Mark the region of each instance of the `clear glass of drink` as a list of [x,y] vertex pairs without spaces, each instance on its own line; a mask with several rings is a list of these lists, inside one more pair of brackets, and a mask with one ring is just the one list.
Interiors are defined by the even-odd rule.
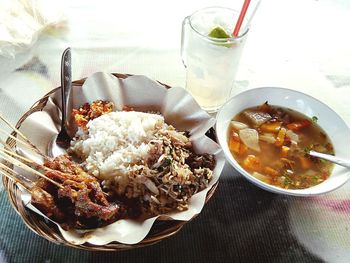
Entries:
[[182,27],[181,54],[183,62],[186,68],[186,88],[196,100],[202,108],[211,113],[217,111],[230,97],[231,91],[234,85],[235,78],[244,45],[249,29],[247,25],[243,22],[239,35],[233,38],[232,33],[239,15],[239,11],[222,7],[209,7],[197,11],[184,19]]

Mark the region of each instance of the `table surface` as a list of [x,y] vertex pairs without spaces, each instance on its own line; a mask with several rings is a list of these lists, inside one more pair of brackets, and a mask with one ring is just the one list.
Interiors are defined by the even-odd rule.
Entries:
[[[311,198],[299,198],[273,194],[256,187],[239,175],[230,165],[226,164],[216,193],[199,216],[189,223],[176,235],[149,247],[116,253],[101,253],[82,251],[50,243],[30,231],[11,207],[4,189],[0,185],[0,262],[183,262],[350,262],[350,183],[331,193]],[[43,95],[60,84],[60,59],[62,51],[68,46],[72,47],[73,67],[73,80],[86,77],[97,71],[128,73],[144,75],[170,85],[185,87],[185,70],[181,62],[180,51],[181,24],[184,17],[196,10],[208,6],[220,6],[235,7],[237,1],[162,1],[158,0],[141,3],[131,0],[120,3],[116,1],[67,1],[59,1],[67,22],[42,33],[32,46],[17,53],[14,58],[0,57],[0,112],[15,123],[28,108]],[[346,0],[264,0],[261,4],[253,22],[241,61],[234,94],[252,88],[263,86],[276,86],[294,89],[311,95],[331,106],[350,126],[350,39],[346,28],[350,23],[350,2]]]

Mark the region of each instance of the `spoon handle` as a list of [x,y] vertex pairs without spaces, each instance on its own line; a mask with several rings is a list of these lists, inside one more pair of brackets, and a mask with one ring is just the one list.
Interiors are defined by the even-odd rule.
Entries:
[[62,113],[62,125],[61,127],[67,128],[66,118],[67,114],[67,108],[68,96],[69,96],[72,84],[71,83],[71,78],[72,74],[71,69],[71,52],[70,48],[68,48],[63,52],[61,62],[61,83]]
[[309,154],[312,156],[320,158],[337,164],[344,167],[350,168],[350,161],[348,160],[343,159],[332,155],[326,154],[321,153],[317,152],[311,150]]

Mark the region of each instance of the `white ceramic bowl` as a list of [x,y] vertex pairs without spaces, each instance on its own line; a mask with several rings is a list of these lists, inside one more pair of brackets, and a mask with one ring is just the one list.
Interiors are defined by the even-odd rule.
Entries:
[[230,152],[227,141],[228,137],[228,126],[233,117],[246,108],[257,106],[262,104],[267,101],[272,105],[276,105],[292,109],[302,113],[310,117],[314,116],[318,116],[318,123],[326,132],[330,138],[334,147],[335,153],[337,156],[350,159],[350,129],[342,119],[329,107],[315,98],[300,92],[284,88],[268,87],[263,87],[249,90],[241,93],[235,96],[226,103],[220,110],[217,115],[216,131],[218,140],[225,154],[226,158],[232,166],[251,182],[264,189],[276,193],[300,196],[307,196],[325,193],[336,189],[344,184],[350,177],[350,169],[335,165],[331,176],[326,180],[320,184],[306,189],[296,190],[283,189],[263,182],[252,176],[239,165]]

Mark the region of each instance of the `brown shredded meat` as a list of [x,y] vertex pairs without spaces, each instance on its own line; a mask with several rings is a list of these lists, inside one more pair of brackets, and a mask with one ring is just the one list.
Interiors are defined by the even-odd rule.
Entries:
[[211,181],[216,161],[213,155],[207,154],[196,154],[192,148],[192,144],[188,137],[182,132],[177,132],[173,127],[169,127],[168,130],[158,130],[158,139],[151,141],[151,157],[143,164],[139,170],[131,172],[128,177],[132,179],[126,189],[126,195],[129,199],[137,197],[141,206],[142,213],[152,216],[167,213],[173,211],[183,211],[188,209],[189,199],[198,192],[208,187],[210,181]]

